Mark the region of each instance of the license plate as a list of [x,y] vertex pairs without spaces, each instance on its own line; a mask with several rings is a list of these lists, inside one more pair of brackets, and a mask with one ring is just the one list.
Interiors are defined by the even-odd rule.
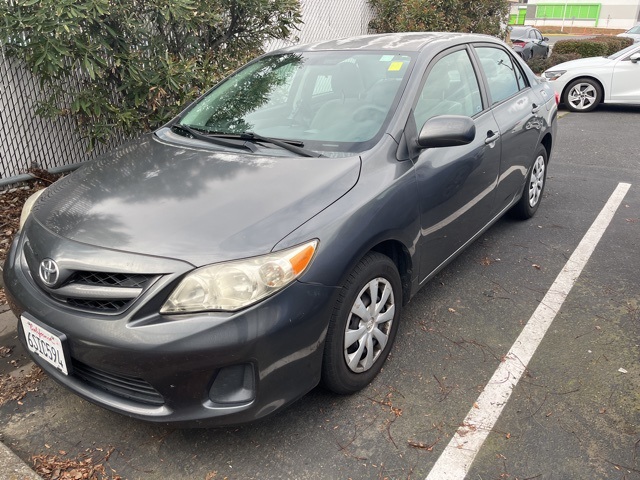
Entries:
[[67,363],[65,357],[63,345],[64,336],[53,332],[48,328],[27,318],[23,315],[21,319],[28,349],[35,354],[52,365],[66,375],[68,375]]

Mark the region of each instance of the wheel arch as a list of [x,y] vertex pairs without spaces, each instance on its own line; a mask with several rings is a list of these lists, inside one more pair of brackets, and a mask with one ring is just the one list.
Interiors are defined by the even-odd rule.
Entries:
[[551,132],[547,132],[540,142],[545,148],[547,153],[547,163],[550,161],[551,157],[551,153],[553,144],[553,140]]
[[[369,251],[374,251],[382,254],[390,258],[396,266],[400,275],[402,286],[403,305],[408,303],[411,294],[412,272],[412,259],[408,250],[400,241],[391,239],[383,241],[372,247]],[[367,251],[363,256],[366,255]]]

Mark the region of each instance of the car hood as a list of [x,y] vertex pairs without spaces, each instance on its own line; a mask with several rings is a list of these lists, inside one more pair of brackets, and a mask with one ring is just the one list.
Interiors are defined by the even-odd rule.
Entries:
[[608,64],[613,61],[605,57],[590,57],[588,58],[584,58],[573,60],[556,65],[553,67],[548,69],[549,71],[566,70],[592,68],[603,66]]
[[33,207],[32,216],[42,225],[56,235],[79,242],[104,248],[184,260],[196,266],[267,253],[285,236],[345,194],[357,181],[360,170],[360,157],[332,158],[311,158],[287,156],[264,156],[220,150],[198,141],[176,138],[165,131],[164,138],[148,135],[87,164],[47,189]]

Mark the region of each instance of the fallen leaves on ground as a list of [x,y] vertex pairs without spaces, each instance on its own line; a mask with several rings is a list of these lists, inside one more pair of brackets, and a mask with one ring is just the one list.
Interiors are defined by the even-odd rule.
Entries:
[[38,386],[40,382],[44,377],[44,372],[38,367],[33,365],[29,371],[23,375],[17,376],[13,376],[9,374],[0,375],[0,406],[10,401],[16,401],[20,403],[28,392],[34,392],[38,390]]
[[[105,464],[115,449],[112,447],[108,447],[106,455],[103,453],[105,449],[100,448],[92,449],[88,449],[74,458],[65,458],[67,452],[59,451],[59,455],[51,454],[40,454],[32,456],[32,461],[36,472],[46,480],[122,480],[122,477]],[[96,460],[93,456],[99,456]]]
[[484,266],[488,266],[492,264],[494,261],[490,258],[486,256],[481,259],[480,264]]
[[436,441],[430,444],[426,444],[422,442],[418,442],[410,440],[408,442],[409,446],[416,448],[421,449],[428,451],[432,451],[434,447],[440,441],[439,437]]

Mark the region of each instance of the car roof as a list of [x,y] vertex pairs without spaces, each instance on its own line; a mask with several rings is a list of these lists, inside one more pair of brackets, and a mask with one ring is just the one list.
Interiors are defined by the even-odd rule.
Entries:
[[406,51],[420,51],[432,44],[444,42],[454,44],[476,41],[500,43],[496,38],[489,35],[442,32],[408,32],[404,33],[398,33],[367,35],[353,37],[292,46],[277,51],[280,52],[290,52],[340,50],[352,50],[375,51],[383,50]]

